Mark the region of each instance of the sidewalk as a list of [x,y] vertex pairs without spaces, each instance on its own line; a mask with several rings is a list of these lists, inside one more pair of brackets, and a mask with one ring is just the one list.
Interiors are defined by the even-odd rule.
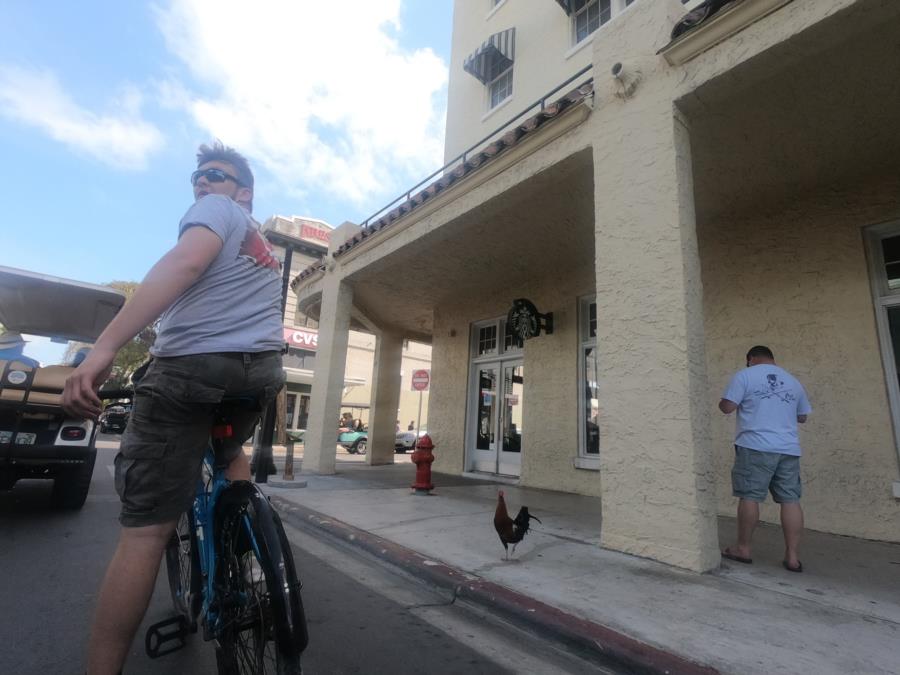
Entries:
[[[328,532],[431,581],[572,644],[595,649],[642,672],[807,673],[900,673],[900,546],[807,531],[803,544],[804,574],[792,574],[782,568],[780,528],[761,525],[756,534],[753,566],[728,562],[712,573],[701,575],[681,571],[659,563],[603,549],[599,546],[600,499],[497,484],[458,476],[435,474],[433,496],[414,495],[409,488],[415,469],[402,454],[395,465],[368,467],[356,457],[339,455],[336,476],[296,475],[309,484],[303,489],[266,488],[287,522]],[[522,504],[541,519],[517,549],[514,561],[506,562],[492,522],[498,488],[503,487],[512,516]],[[729,543],[734,531],[734,519],[720,519],[720,541]]]

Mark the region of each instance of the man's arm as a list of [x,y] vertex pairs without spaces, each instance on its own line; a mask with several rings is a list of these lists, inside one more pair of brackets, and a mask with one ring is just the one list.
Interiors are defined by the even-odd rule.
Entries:
[[131,299],[101,334],[89,355],[67,380],[63,396],[63,406],[68,413],[83,418],[95,418],[101,410],[101,402],[95,392],[109,375],[115,355],[121,347],[152,322],[201,276],[221,250],[223,243],[219,236],[205,227],[195,225],[185,231],[176,245],[153,266]]
[[728,399],[722,398],[719,403],[718,406],[721,412],[725,414],[729,414],[733,412],[738,408],[738,404]]

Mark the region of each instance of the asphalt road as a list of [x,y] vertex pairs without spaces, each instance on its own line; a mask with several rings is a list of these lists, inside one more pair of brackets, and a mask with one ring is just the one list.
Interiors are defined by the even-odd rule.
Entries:
[[[471,607],[454,603],[437,591],[337,543],[288,528],[301,576],[310,632],[310,645],[303,657],[305,673],[430,673],[541,673],[609,672],[565,652],[555,645],[503,623]],[[83,673],[83,655],[97,591],[117,538],[118,499],[113,488],[111,467],[117,443],[100,441],[91,492],[84,508],[78,512],[57,512],[49,507],[50,482],[22,481],[10,492],[0,492],[0,575],[0,633],[5,647],[0,651],[0,673],[14,675],[61,675]],[[171,616],[166,574],[162,571],[144,624],[135,642],[125,670],[127,674],[216,673],[213,648],[195,634],[185,649],[153,661],[143,652],[143,635],[147,625]]]

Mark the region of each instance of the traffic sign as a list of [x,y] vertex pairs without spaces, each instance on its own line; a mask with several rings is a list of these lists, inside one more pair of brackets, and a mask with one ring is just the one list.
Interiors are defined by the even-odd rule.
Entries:
[[412,376],[411,383],[413,391],[428,391],[430,380],[430,371],[426,369],[419,369],[412,372]]

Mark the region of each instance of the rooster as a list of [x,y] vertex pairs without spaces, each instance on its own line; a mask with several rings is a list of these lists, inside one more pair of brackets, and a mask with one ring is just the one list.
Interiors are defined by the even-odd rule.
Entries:
[[501,489],[498,493],[498,501],[494,518],[494,526],[506,551],[506,560],[510,557],[509,544],[513,546],[512,552],[514,556],[516,546],[530,529],[530,519],[541,523],[540,519],[530,514],[527,507],[522,506],[514,520],[509,517],[504,497],[504,493]]

